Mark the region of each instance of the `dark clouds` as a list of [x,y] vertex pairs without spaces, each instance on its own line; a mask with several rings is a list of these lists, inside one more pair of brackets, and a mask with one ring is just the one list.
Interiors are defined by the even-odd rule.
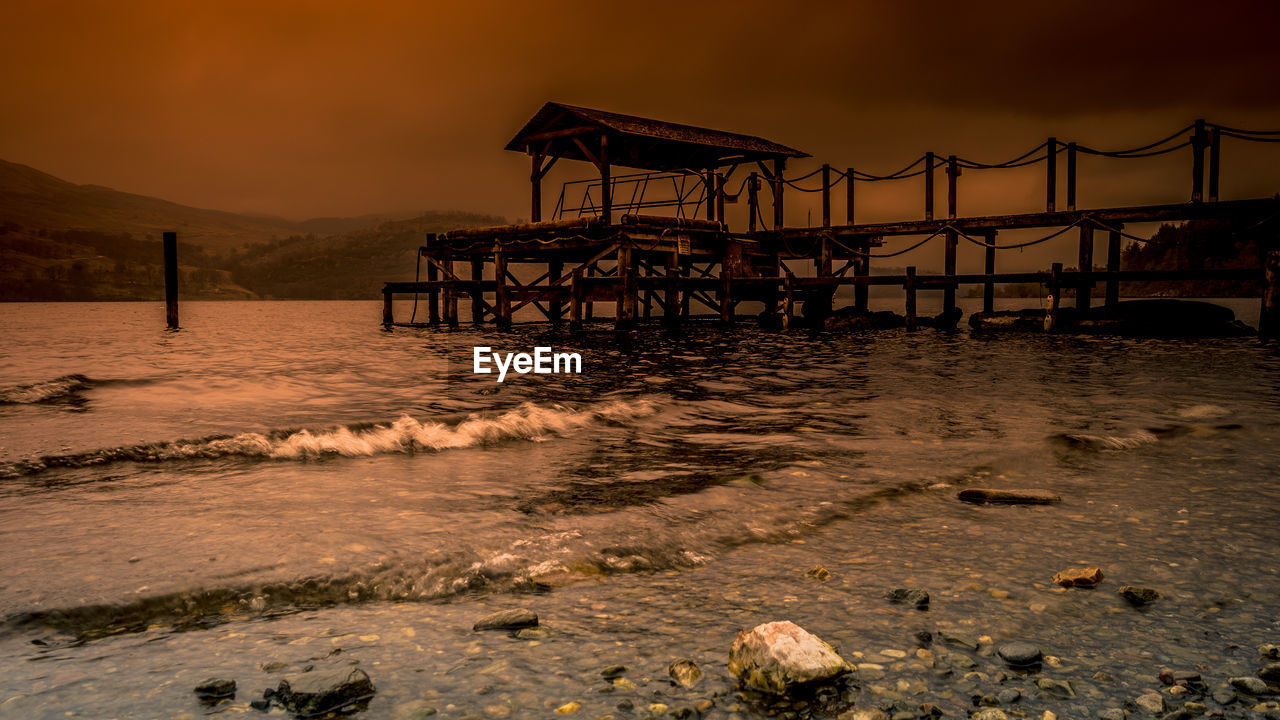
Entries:
[[[525,160],[500,147],[547,98],[765,135],[841,165],[890,170],[928,149],[993,160],[1015,155],[1053,133],[1104,145],[1140,144],[1200,115],[1245,125],[1280,126],[1278,7],[1276,3],[1068,2],[880,2],[834,3],[728,2],[447,2],[72,2],[8,0],[0,14],[7,38],[0,51],[0,156],[66,177],[203,206],[297,217],[430,208],[461,208],[526,215]],[[967,209],[976,210],[1039,197],[1043,191],[1011,180],[972,182]],[[1268,163],[1247,154],[1235,157],[1235,192],[1274,191]],[[918,205],[916,197],[886,198],[867,212],[889,215]],[[1132,179],[1102,178],[1093,189],[1132,187]],[[1151,175],[1179,194],[1183,180]],[[557,181],[581,169],[557,166]]]

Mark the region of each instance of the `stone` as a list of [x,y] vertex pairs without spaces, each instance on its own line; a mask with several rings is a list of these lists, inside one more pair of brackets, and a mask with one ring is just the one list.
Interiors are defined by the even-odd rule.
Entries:
[[977,663],[973,659],[966,655],[955,653],[953,653],[946,656],[947,661],[958,668],[965,669],[976,667]]
[[581,709],[581,705],[575,701],[571,701],[556,708],[554,712],[557,714],[566,715],[575,713]]
[[1261,657],[1271,659],[1280,659],[1280,645],[1272,644],[1264,644],[1259,646],[1258,650]]
[[839,715],[837,720],[889,720],[888,716],[881,710],[874,708],[859,708],[850,710]]
[[206,700],[217,700],[235,697],[237,687],[235,679],[209,678],[194,687],[195,694],[200,698]]
[[940,630],[938,635],[946,644],[959,647],[963,647],[970,650],[978,650],[978,645],[977,641],[969,636],[944,630]]
[[970,715],[970,720],[1008,720],[1008,716],[1004,711],[997,708],[983,708]]
[[437,715],[437,709],[425,700],[414,700],[395,706],[392,710],[392,720],[420,720]]
[[1073,567],[1054,574],[1053,582],[1064,587],[1092,587],[1102,581],[1104,577],[1100,568],[1094,567],[1077,568]]
[[1232,691],[1226,688],[1217,690],[1212,693],[1212,697],[1215,702],[1221,705],[1228,705],[1235,702],[1237,699],[1237,695]]
[[666,714],[669,708],[666,704],[660,703],[652,703],[646,708],[651,717],[658,717]]
[[744,686],[767,693],[783,694],[792,686],[828,680],[855,669],[836,653],[832,647],[817,637],[789,621],[774,621],[739,632],[731,646],[728,669]]
[[540,623],[537,614],[525,609],[511,609],[492,613],[477,620],[473,626],[473,631],[492,630],[518,630],[523,628],[534,627]]
[[634,691],[637,687],[635,683],[629,679],[624,677],[616,677],[611,682],[611,687],[616,690],[627,692]]
[[1101,720],[1125,720],[1126,714],[1123,709],[1115,708],[1101,711],[1096,716]]
[[685,688],[693,688],[703,677],[703,672],[696,662],[687,658],[679,658],[668,665],[668,674],[676,683]]
[[622,711],[630,711],[634,709],[634,702],[628,698],[624,698],[618,702],[615,706],[618,709]]
[[1051,492],[1033,489],[1002,489],[980,488],[968,488],[957,492],[957,498],[964,502],[980,504],[1025,504],[1042,505],[1055,504],[1061,502],[1061,497]]
[[1271,663],[1258,670],[1257,676],[1262,679],[1269,682],[1280,682],[1280,663]]
[[1192,720],[1198,716],[1198,714],[1183,707],[1166,714],[1167,715],[1162,716],[1162,720]]
[[1227,679],[1230,685],[1240,691],[1256,696],[1270,694],[1270,692],[1266,682],[1258,677],[1235,677]]
[[945,714],[942,709],[932,703],[923,703],[918,708],[916,713],[919,718],[934,719],[940,718]]
[[316,670],[287,677],[281,680],[273,696],[288,710],[296,715],[306,716],[323,714],[349,708],[372,698],[377,690],[366,672],[349,666],[330,670]]
[[821,582],[829,579],[830,573],[827,569],[819,565],[817,565],[806,571],[805,575],[810,578]]
[[913,636],[919,646],[923,648],[926,647],[932,643],[933,637],[932,633],[927,630],[922,630],[915,632]]
[[616,664],[607,667],[600,671],[600,675],[607,680],[612,680],[622,676],[626,673],[628,668],[624,665]]
[[1042,713],[1041,720],[1058,720],[1058,716],[1052,711],[1047,710]]
[[1012,642],[1001,645],[996,652],[1010,667],[1029,667],[1040,663],[1043,656],[1039,648],[1029,643],[1021,642]]
[[903,604],[915,606],[919,609],[923,609],[927,608],[930,602],[930,598],[929,594],[926,590],[919,588],[897,588],[886,593],[886,598],[891,602],[895,604]]
[[1014,688],[1006,688],[999,691],[996,697],[1002,705],[1009,705],[1019,701],[1021,698],[1021,692]]
[[1143,606],[1152,603],[1161,598],[1161,594],[1157,591],[1153,589],[1144,587],[1126,585],[1118,588],[1118,594],[1134,606]]
[[1164,698],[1158,693],[1153,692],[1141,695],[1135,700],[1135,704],[1144,711],[1154,715],[1158,715],[1164,713],[1166,709]]
[[1049,678],[1039,678],[1036,682],[1037,686],[1042,693],[1048,696],[1061,699],[1072,699],[1077,696],[1070,682]]

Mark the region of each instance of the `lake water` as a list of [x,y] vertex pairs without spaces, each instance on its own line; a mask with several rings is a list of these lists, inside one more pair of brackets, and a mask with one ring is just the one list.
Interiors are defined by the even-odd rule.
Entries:
[[[1258,669],[1257,645],[1280,642],[1280,355],[1255,339],[1177,341],[890,331],[848,337],[692,326],[679,338],[648,328],[622,339],[603,331],[578,337],[546,328],[382,331],[372,302],[184,303],[182,332],[163,332],[163,309],[153,304],[9,304],[0,312],[0,718],[174,718],[249,712],[248,701],[305,666],[359,663],[379,689],[361,718],[408,718],[430,707],[446,718],[545,717],[572,701],[578,717],[646,717],[653,702],[678,710],[705,702],[703,717],[829,717],[848,707],[935,704],[953,718],[967,716],[975,697],[1014,687],[1024,696],[1005,710],[1087,718],[1161,687],[1160,669],[1199,669],[1211,689]],[[789,618],[827,640],[863,669],[841,703],[780,705],[737,692],[724,664],[737,630]],[[516,351],[543,345],[583,354],[583,375],[472,375],[471,347]],[[963,485],[1049,489],[1064,496],[1060,506],[962,505],[954,496]],[[1035,675],[1001,674],[991,643],[1030,641],[1060,660]],[[536,610],[545,628],[535,633],[471,632],[476,617],[515,606]],[[1108,579],[1096,590],[1062,590],[1050,577],[1073,564],[1100,566]],[[237,701],[205,707],[190,689],[207,676],[236,678]],[[681,656],[697,661],[707,676],[691,690],[672,685],[666,665]],[[919,630],[944,630],[983,639],[976,651],[935,642],[919,654]],[[898,587],[925,587],[934,598],[928,612],[889,604],[884,593]],[[1147,608],[1131,608],[1115,591],[1125,584],[1155,587],[1164,597]],[[1057,699],[1036,690],[1041,676],[1072,682],[1077,698]],[[1256,322],[1257,300],[1231,301],[1243,321]],[[628,683],[610,684],[599,670],[625,664]]]

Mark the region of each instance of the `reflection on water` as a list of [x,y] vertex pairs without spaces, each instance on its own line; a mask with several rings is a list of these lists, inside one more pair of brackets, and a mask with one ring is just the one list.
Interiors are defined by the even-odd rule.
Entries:
[[[1200,667],[1206,678],[1252,673],[1252,647],[1278,639],[1275,566],[1280,358],[1253,339],[1175,341],[889,332],[844,337],[694,327],[677,339],[655,331],[575,337],[534,326],[511,333],[378,329],[374,303],[189,303],[182,333],[163,333],[158,308],[136,304],[8,305],[0,319],[0,535],[3,548],[0,711],[18,717],[172,717],[203,714],[189,688],[210,674],[241,679],[240,707],[283,672],[318,662],[359,661],[380,688],[365,716],[393,717],[420,702],[450,717],[534,716],[574,700],[586,716],[712,701],[707,718],[777,711],[735,694],[723,663],[738,628],[788,618],[828,639],[861,665],[859,704],[933,703],[962,718],[973,698],[1013,686],[1025,695],[1023,710],[1084,717],[1137,697],[1163,666]],[[919,655],[914,632],[928,629],[1035,642],[1063,663],[1045,671],[1075,684],[1077,699],[1049,702],[1028,678],[993,679],[1000,666],[984,643],[977,652],[934,645]],[[581,376],[472,376],[472,345],[519,352],[541,344],[584,354]],[[966,506],[953,500],[957,485],[1052,488],[1065,503],[1043,508]],[[547,627],[523,637],[470,632],[473,619],[491,609],[534,607]],[[1048,578],[1073,563],[1104,566],[1109,581],[1097,591],[1060,591]],[[671,687],[665,665],[683,655],[702,663],[708,679],[691,691]],[[925,586],[935,599],[927,614],[887,603],[886,589]],[[1165,597],[1147,610],[1130,609],[1113,592],[1121,583],[1157,587]],[[631,686],[604,688],[600,668],[626,664]],[[825,583],[805,576],[817,564],[831,572]]]

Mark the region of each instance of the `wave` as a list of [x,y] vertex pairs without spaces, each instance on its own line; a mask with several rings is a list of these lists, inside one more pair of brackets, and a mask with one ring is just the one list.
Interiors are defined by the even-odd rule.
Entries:
[[302,461],[327,457],[359,457],[395,453],[432,452],[491,444],[511,440],[538,440],[601,422],[622,423],[657,412],[657,405],[653,400],[641,399],[632,401],[616,400],[578,409],[559,405],[541,406],[529,403],[495,416],[474,415],[454,424],[429,420],[421,421],[405,414],[391,423],[365,423],[322,429],[293,429],[211,436],[193,440],[183,440],[99,449],[87,452],[48,456],[0,465],[0,478],[32,475],[59,468],[81,468],[125,462],[150,463],[228,458]]
[[80,374],[70,374],[49,380],[28,384],[0,387],[0,404],[36,404],[70,397],[93,386],[95,382]]
[[1051,436],[1052,439],[1074,448],[1097,451],[1108,450],[1130,450],[1157,442],[1159,438],[1156,433],[1148,430],[1139,430],[1126,435],[1097,435],[1081,433],[1061,433]]

